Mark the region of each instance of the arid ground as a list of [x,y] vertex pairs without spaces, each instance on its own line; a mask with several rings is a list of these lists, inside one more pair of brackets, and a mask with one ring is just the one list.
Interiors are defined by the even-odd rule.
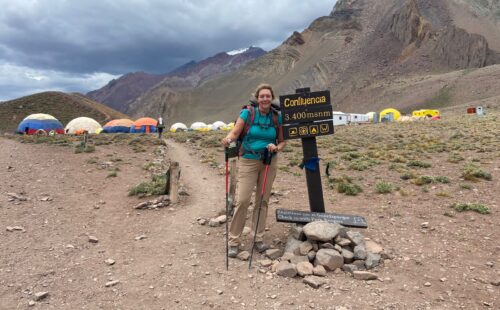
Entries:
[[[199,224],[197,220],[217,217],[225,208],[224,157],[219,142],[225,133],[190,133],[168,134],[164,144],[153,136],[103,137],[92,139],[96,150],[75,154],[77,138],[57,142],[57,138],[31,138],[5,136],[0,139],[0,309],[366,309],[500,309],[500,207],[500,131],[498,107],[492,107],[485,117],[468,116],[458,111],[444,113],[443,120],[339,127],[333,136],[318,138],[324,198],[327,212],[362,215],[370,226],[361,233],[380,244],[392,256],[374,271],[379,280],[361,281],[339,270],[328,273],[326,284],[316,290],[303,283],[301,278],[288,279],[273,274],[270,269],[259,266],[260,254],[254,255],[254,268],[248,270],[248,262],[231,258],[228,272],[225,268],[224,226],[214,227]],[[266,241],[282,249],[288,234],[289,224],[275,222],[274,209],[279,208],[309,210],[304,171],[298,167],[302,157],[300,141],[291,141],[280,157],[280,168],[271,200]],[[140,183],[150,181],[152,173],[163,173],[171,161],[180,162],[182,185],[188,195],[181,196],[181,202],[156,210],[135,210],[134,206],[155,197],[128,196],[129,190]],[[48,292],[48,296],[36,301],[35,293]],[[330,177],[324,171],[327,162],[331,162]],[[244,247],[249,249],[250,239],[248,235]],[[461,207],[474,209],[461,212]]]

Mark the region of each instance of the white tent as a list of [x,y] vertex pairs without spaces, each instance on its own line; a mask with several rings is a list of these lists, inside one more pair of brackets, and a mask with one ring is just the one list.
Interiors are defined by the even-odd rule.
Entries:
[[201,122],[196,122],[192,124],[191,123],[190,129],[198,131],[204,131],[209,130],[208,126],[205,123]]
[[219,130],[227,126],[224,122],[220,121],[218,121],[214,122],[211,126],[211,129],[214,130]]
[[72,120],[67,124],[65,128],[65,132],[69,134],[81,134],[85,131],[91,134],[101,133],[102,129],[101,125],[98,122],[91,118],[85,117],[79,117]]
[[170,132],[187,131],[187,129],[188,129],[186,125],[182,123],[177,123],[173,124],[170,128]]

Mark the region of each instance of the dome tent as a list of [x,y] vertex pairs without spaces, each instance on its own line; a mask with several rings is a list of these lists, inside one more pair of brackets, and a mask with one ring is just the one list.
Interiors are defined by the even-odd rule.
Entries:
[[91,118],[87,117],[79,117],[72,120],[66,125],[65,130],[67,134],[82,134],[85,132],[87,132],[91,134],[95,134],[102,129],[101,125],[98,122]]
[[221,121],[217,121],[215,122],[210,126],[211,128],[211,130],[220,130],[227,126],[224,122]]
[[132,120],[126,119],[116,119],[111,121],[110,121],[103,126],[103,128],[102,132],[107,133],[129,133],[132,126],[134,122]]
[[234,128],[235,123],[233,122],[229,123],[226,126],[222,127],[222,130],[227,131],[229,131]]
[[183,131],[187,131],[188,129],[186,125],[182,123],[174,123],[170,128],[170,132],[176,132]]
[[[396,121],[401,117],[401,113],[397,110],[393,108],[387,108],[380,112],[379,119],[381,123],[384,120],[388,121],[389,120]],[[392,119],[391,119],[390,115],[392,114]]]
[[197,131],[207,131],[208,129],[207,125],[205,123],[201,122],[196,122],[192,124],[191,123],[190,129]]
[[135,121],[131,127],[130,130],[131,133],[152,133],[156,132],[158,123],[155,119],[147,117],[143,117],[145,118],[140,118]]
[[64,128],[62,124],[54,117],[47,114],[32,114],[24,118],[19,124],[16,132],[23,134],[23,133],[32,135],[35,134],[45,134],[45,135],[53,133],[64,134]]
[[368,116],[368,120],[371,122],[373,122],[374,118],[378,117],[377,116],[377,113],[375,112],[368,112],[366,115]]

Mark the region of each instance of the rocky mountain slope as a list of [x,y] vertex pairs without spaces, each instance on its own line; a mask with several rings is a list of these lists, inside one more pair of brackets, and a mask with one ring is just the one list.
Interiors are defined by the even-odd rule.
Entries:
[[[216,78],[222,74],[228,73],[237,69],[249,61],[265,54],[265,51],[257,47],[251,47],[236,53],[230,53],[222,52],[198,62],[192,61],[180,67],[169,73],[160,75],[155,75],[142,72],[130,73],[110,82],[101,89],[87,93],[87,96],[92,99],[105,104],[115,109],[125,113],[130,112],[132,103],[137,100],[139,105],[143,102],[142,97],[151,89],[155,89],[159,87],[164,87],[176,91],[188,91],[201,85],[208,80]],[[159,112],[155,111],[155,115]]]
[[165,78],[165,75],[155,75],[142,72],[135,72],[126,74],[117,79],[111,80],[108,84],[101,88],[87,93],[86,96],[91,99],[105,104],[114,109],[121,111],[126,112],[128,104],[133,101],[148,89],[158,83]]
[[[137,115],[152,113],[158,110],[162,97],[167,99],[167,113],[170,122],[179,121],[188,122],[199,120],[210,122],[219,119],[228,121],[234,118],[239,108],[250,96],[255,86],[262,82],[272,83],[279,94],[293,93],[296,88],[309,86],[313,90],[330,89],[336,110],[366,112],[390,106],[403,109],[406,113],[412,108],[429,105],[441,107],[468,103],[465,99],[459,97],[457,85],[461,83],[475,92],[475,96],[469,99],[478,100],[500,95],[500,86],[497,78],[499,67],[485,69],[500,62],[500,18],[498,1],[481,0],[339,0],[329,15],[317,19],[301,33],[296,32],[281,45],[265,55],[248,63],[240,69],[211,80],[189,91],[176,91],[169,87],[159,84],[133,103],[130,112]],[[466,79],[470,72],[478,70],[474,73],[483,78],[483,83]],[[417,83],[420,89],[416,91]]]
[[70,94],[59,92],[43,92],[0,103],[0,131],[9,132],[13,132],[21,121],[28,115],[36,113],[44,113],[49,114],[55,117],[65,125],[74,118],[83,116],[90,117],[103,124],[112,119],[128,117],[127,116],[106,106],[91,100],[84,96],[76,93]]

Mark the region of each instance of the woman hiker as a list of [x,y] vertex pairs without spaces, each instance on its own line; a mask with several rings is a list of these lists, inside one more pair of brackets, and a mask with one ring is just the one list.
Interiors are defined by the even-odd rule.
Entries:
[[[246,217],[253,190],[257,188],[252,220],[252,229],[256,235],[255,249],[259,252],[263,252],[269,248],[263,241],[268,208],[268,202],[278,166],[278,152],[282,151],[287,144],[284,140],[281,114],[272,108],[271,103],[275,98],[272,87],[266,84],[262,84],[257,87],[254,95],[257,105],[250,105],[242,109],[234,127],[221,142],[226,148],[232,142],[237,140],[240,135],[244,134],[240,151],[238,182],[238,192],[235,210],[229,230],[229,246],[228,255],[233,258],[237,256],[241,240],[241,235],[245,225]],[[273,154],[267,177],[262,204],[260,192],[264,181],[264,174],[266,167],[262,160],[266,149]],[[257,221],[259,204],[261,206],[260,219]],[[254,228],[257,222],[260,227]]]

